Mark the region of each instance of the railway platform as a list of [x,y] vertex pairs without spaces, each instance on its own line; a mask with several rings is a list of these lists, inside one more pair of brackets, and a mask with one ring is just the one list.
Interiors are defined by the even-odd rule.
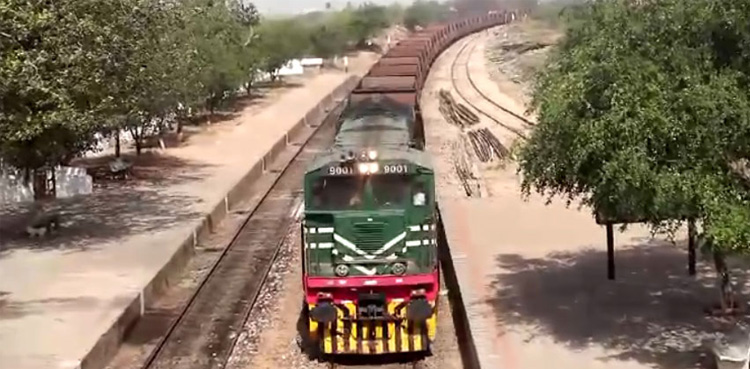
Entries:
[[[31,240],[5,232],[0,238],[0,369],[102,369],[117,348],[126,324],[143,312],[168,274],[174,273],[206,229],[228,209],[235,186],[264,171],[263,159],[277,154],[294,144],[292,131],[307,135],[306,125],[325,116],[322,106],[336,100],[329,94],[344,92],[343,85],[350,84],[353,73],[329,72],[310,77],[303,86],[290,90],[266,107],[249,110],[199,136],[191,137],[188,146],[168,150],[160,157],[169,159],[171,172],[148,186],[137,184],[128,187],[96,189],[94,195],[57,204],[72,224],[64,228],[53,238]],[[12,215],[13,209],[2,209],[0,213],[0,221]],[[308,114],[317,108],[319,113]]]
[[[456,143],[470,130],[487,127],[507,147],[521,138],[505,125],[521,131],[534,129],[493,105],[498,104],[517,113],[523,113],[523,104],[501,91],[490,75],[485,59],[484,47],[492,32],[461,39],[440,56],[431,70],[421,99],[428,151],[434,156],[439,206],[458,284],[469,328],[466,340],[471,340],[476,351],[472,356],[481,368],[521,369],[554,366],[560,368],[606,368],[693,367],[698,359],[701,341],[716,331],[704,317],[701,305],[716,298],[711,286],[710,266],[699,262],[699,277],[688,276],[686,244],[679,233],[675,245],[652,235],[642,226],[632,224],[627,231],[615,235],[616,281],[607,280],[607,248],[605,227],[597,225],[589,209],[578,209],[576,203],[567,208],[563,199],[546,204],[546,199],[534,194],[525,201],[521,195],[520,178],[512,161],[483,163],[474,158],[470,167],[481,190],[467,195],[456,169],[456,157],[467,156]],[[475,126],[460,128],[447,122],[439,110],[439,93],[441,89],[452,91],[458,103],[464,104],[479,115],[481,110],[495,119],[484,117]]]

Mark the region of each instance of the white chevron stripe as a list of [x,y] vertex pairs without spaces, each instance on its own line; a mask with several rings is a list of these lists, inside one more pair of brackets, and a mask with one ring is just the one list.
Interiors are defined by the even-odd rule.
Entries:
[[392,247],[405,238],[407,232],[403,232],[397,236],[384,245],[383,247],[374,253],[374,255],[379,255],[386,251]]
[[420,240],[409,240],[411,241],[406,241],[405,245],[408,247],[411,247],[420,246],[421,244]]
[[334,233],[334,228],[332,227],[321,227],[316,231],[321,234],[330,233]]
[[330,249],[334,247],[334,244],[330,242],[326,242],[322,243],[319,243],[318,246],[319,249]]
[[421,227],[418,225],[412,225],[414,226],[409,226],[409,230],[415,232],[420,231]]
[[334,240],[338,242],[345,247],[353,251],[357,254],[361,256],[365,256],[369,255],[365,252],[359,249],[355,244],[344,238],[336,233],[334,233],[333,238],[334,236]]
[[374,268],[371,269],[365,268],[361,266],[355,265],[354,268],[365,274],[369,276],[375,275],[375,274],[377,270]]

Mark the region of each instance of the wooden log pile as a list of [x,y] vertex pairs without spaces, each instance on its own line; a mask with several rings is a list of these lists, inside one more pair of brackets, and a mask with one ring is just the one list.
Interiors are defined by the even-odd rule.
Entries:
[[439,109],[441,113],[448,122],[461,128],[465,128],[479,123],[479,117],[467,107],[463,104],[457,103],[449,91],[442,89],[439,92]]
[[500,161],[509,155],[509,151],[488,128],[481,128],[471,131],[469,131],[468,134],[470,141],[475,153],[481,162],[489,162],[496,158]]

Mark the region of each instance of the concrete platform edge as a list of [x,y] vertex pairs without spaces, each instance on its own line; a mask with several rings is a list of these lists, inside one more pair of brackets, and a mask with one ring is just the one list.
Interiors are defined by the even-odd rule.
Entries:
[[481,368],[480,362],[471,328],[470,320],[468,316],[464,299],[461,291],[459,279],[454,263],[441,212],[438,205],[438,249],[440,262],[448,294],[456,335],[458,339],[462,363],[465,369],[477,369]]
[[83,356],[77,369],[103,369],[116,354],[126,335],[144,313],[145,309],[161,295],[180,274],[194,253],[194,248],[202,238],[213,232],[226,217],[232,207],[241,201],[253,184],[267,169],[266,165],[271,163],[285,149],[293,143],[304,130],[304,126],[313,127],[319,125],[333,107],[347,97],[359,81],[359,77],[351,76],[330,93],[323,97],[319,103],[279,139],[271,148],[226,194],[215,206],[211,212],[203,217],[185,239],[167,263],[163,266],[129,305],[123,311],[112,325],[97,341],[89,352]]

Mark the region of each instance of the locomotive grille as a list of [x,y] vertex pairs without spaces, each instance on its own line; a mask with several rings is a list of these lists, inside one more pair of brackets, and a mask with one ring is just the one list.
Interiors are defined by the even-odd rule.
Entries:
[[375,251],[381,248],[384,243],[384,231],[385,225],[382,223],[367,222],[369,223],[359,223],[354,225],[355,244],[364,251]]

